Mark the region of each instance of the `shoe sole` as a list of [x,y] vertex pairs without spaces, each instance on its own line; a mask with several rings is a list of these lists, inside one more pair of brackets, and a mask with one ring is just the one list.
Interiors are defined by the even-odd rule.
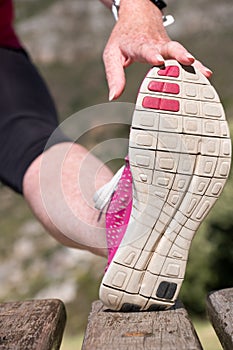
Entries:
[[215,90],[204,76],[194,68],[182,66],[175,61],[169,60],[163,70],[155,67],[149,71],[140,88],[133,117],[129,143],[129,158],[133,181],[133,205],[129,224],[123,239],[102,281],[100,288],[100,298],[107,307],[115,310],[130,311],[166,309],[174,305],[183,281],[191,242],[199,226],[221,193],[229,173],[231,158],[231,144],[229,131],[222,106]]

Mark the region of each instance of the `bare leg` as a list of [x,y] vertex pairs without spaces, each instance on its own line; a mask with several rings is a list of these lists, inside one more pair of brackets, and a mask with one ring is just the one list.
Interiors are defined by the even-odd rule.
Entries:
[[93,206],[93,202],[92,198],[96,190],[110,180],[112,176],[111,171],[100,161],[81,146],[67,142],[58,144],[50,148],[37,158],[29,167],[24,177],[23,186],[23,191],[25,198],[35,215],[52,236],[54,236],[61,243],[71,247],[86,249],[96,254],[104,256],[107,256],[106,243],[106,238],[104,224],[104,216],[98,222],[99,212]]

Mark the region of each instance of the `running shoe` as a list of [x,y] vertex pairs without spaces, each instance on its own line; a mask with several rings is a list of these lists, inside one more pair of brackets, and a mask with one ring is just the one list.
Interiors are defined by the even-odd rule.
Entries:
[[[129,162],[132,175],[132,203],[128,200],[127,214],[133,207],[129,217],[124,218],[122,236],[119,241],[115,240],[115,248],[100,287],[100,299],[109,309],[126,311],[155,310],[167,309],[174,305],[179,293],[184,277],[191,242],[199,226],[218,198],[225,184],[230,170],[231,156],[231,145],[230,136],[222,105],[216,92],[207,78],[193,66],[183,66],[173,60],[168,60],[163,68],[153,67],[144,79],[140,88],[133,117],[129,141]],[[110,236],[116,234],[112,229]],[[116,185],[113,193],[117,193]]]
[[101,211],[101,215],[105,211],[106,232],[106,236],[108,251],[108,260],[107,265],[105,270],[106,272],[119,246],[127,228],[131,212],[132,206],[132,176],[129,165],[128,157],[126,157],[125,162],[125,166],[119,169],[117,173],[113,176],[112,180],[97,191],[94,197],[95,207]]

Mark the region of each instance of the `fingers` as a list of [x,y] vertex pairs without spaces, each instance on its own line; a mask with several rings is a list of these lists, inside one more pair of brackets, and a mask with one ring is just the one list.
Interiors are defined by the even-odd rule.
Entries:
[[111,49],[107,46],[104,51],[103,55],[103,59],[105,67],[106,76],[108,84],[109,90],[109,101],[113,101],[111,100],[118,98],[122,93],[125,87],[125,79],[124,66],[129,64],[128,60],[124,57],[118,47],[111,47]]
[[132,52],[133,61],[141,62],[142,63],[146,63],[157,66],[165,64],[164,63],[164,58],[160,53],[157,48],[154,44],[143,43],[143,44],[138,47],[135,47],[133,54]]
[[105,66],[106,76],[109,88],[109,101],[116,99],[121,95],[125,87],[125,82],[126,84],[125,77],[124,68],[128,66],[133,62],[139,62],[148,63],[152,65],[156,65],[158,66],[164,64],[164,59],[155,48],[148,48],[144,53],[143,49],[138,50],[135,54],[131,53],[130,57],[125,57],[121,50],[117,47],[113,48],[112,46],[106,48],[103,55],[104,64]]
[[187,51],[180,43],[173,41],[169,41],[163,44],[157,45],[153,43],[144,43],[140,45],[133,45],[133,47],[128,46],[128,51],[124,53],[119,44],[114,45],[110,42],[106,47],[104,51],[103,57],[108,85],[109,87],[109,101],[116,99],[121,95],[124,90],[126,81],[125,78],[124,68],[132,63],[136,61],[146,63],[157,66],[164,64],[164,61],[168,59],[176,59],[180,64],[189,65],[193,64],[198,69],[208,78],[212,75],[211,70],[203,65],[202,63],[194,58],[192,54]]
[[161,47],[161,53],[165,59],[175,59],[180,63],[185,65],[189,65],[193,64],[200,72],[208,78],[212,76],[212,71],[207,67],[203,65],[200,61],[196,60],[193,55],[186,50],[180,43],[174,41],[170,41]]
[[160,46],[160,52],[164,59],[174,59],[181,63],[182,64],[187,65],[192,65],[190,64],[194,63],[195,59],[192,54],[187,51],[181,44],[175,41],[170,41]]
[[108,84],[109,90],[109,101],[116,99],[121,95],[124,90],[126,81],[125,78],[124,68],[128,66],[133,62],[140,62],[147,63],[158,66],[164,64],[164,58],[160,54],[157,49],[153,46],[148,44],[142,45],[131,52],[123,53],[119,46],[115,46],[109,43],[104,50],[103,59],[105,67],[106,76]]
[[197,68],[202,74],[208,78],[210,78],[212,76],[213,72],[207,67],[203,65],[200,61],[196,60],[195,60],[194,64],[193,64],[195,68]]

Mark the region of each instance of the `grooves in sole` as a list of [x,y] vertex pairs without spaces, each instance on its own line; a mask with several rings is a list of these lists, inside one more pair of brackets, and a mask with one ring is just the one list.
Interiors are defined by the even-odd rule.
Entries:
[[100,289],[100,298],[109,309],[122,310],[156,310],[169,308],[175,303],[184,278],[189,249],[194,235],[199,226],[220,195],[229,174],[231,157],[231,144],[227,122],[217,93],[206,78],[192,67],[183,67],[175,61],[169,60],[164,69],[152,68],[141,85],[132,122],[129,144],[129,158],[133,179],[133,206],[130,221],[124,237],[103,279]]

